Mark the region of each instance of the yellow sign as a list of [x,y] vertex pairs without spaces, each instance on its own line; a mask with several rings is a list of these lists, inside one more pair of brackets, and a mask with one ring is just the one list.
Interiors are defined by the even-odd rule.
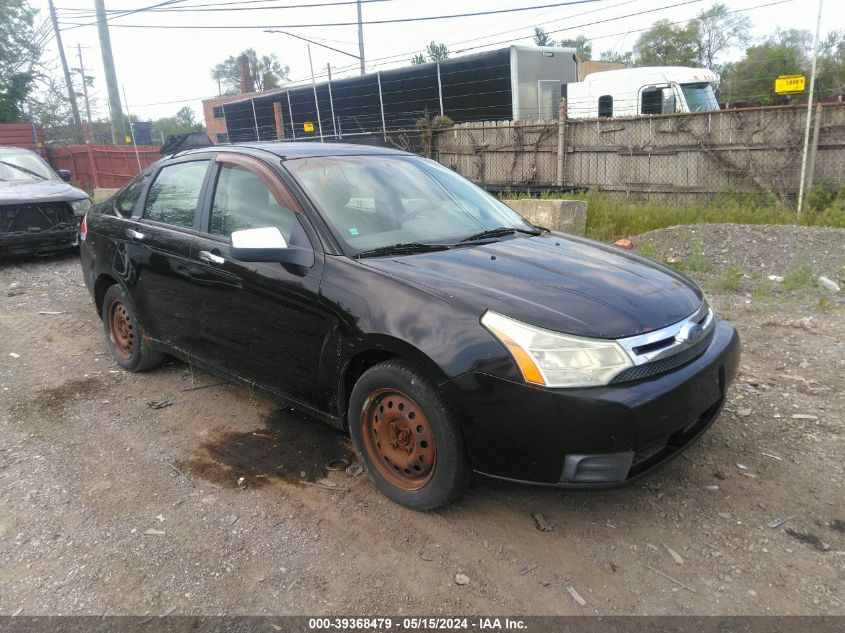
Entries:
[[127,135],[125,137],[125,144],[131,144],[132,142],[131,136]]
[[307,122],[304,122],[303,127],[304,132],[309,133],[313,133],[314,131],[314,126],[313,122],[309,121],[305,121]]
[[798,93],[805,91],[805,76],[801,75],[783,75],[776,77],[774,91],[778,94]]

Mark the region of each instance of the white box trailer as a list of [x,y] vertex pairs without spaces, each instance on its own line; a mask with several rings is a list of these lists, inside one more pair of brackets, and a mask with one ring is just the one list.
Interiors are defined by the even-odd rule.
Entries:
[[567,101],[567,113],[570,118],[593,118],[631,116],[720,110],[713,88],[719,77],[709,69],[672,66],[662,67],[645,67],[598,72],[588,75],[582,82],[570,83],[565,86],[565,97]]

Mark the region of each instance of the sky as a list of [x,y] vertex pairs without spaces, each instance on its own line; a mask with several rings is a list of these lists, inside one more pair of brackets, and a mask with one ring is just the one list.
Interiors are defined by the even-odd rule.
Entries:
[[[127,96],[123,107],[144,120],[170,116],[185,105],[192,107],[202,120],[201,99],[217,95],[217,84],[210,78],[210,69],[225,58],[252,46],[259,54],[275,53],[283,64],[290,67],[293,82],[310,82],[307,43],[286,35],[265,33],[263,28],[278,27],[357,56],[357,25],[296,27],[292,25],[356,22],[356,5],[312,6],[317,4],[344,0],[249,0],[236,3],[231,0],[175,0],[171,7],[273,7],[263,10],[143,12],[111,20],[110,32],[118,80]],[[472,52],[532,42],[533,26],[541,26],[556,39],[583,34],[593,41],[593,59],[605,50],[630,51],[640,32],[657,20],[686,21],[713,4],[713,0],[568,0],[572,4],[491,15],[388,24],[364,24],[364,45],[368,72],[407,65],[414,52],[422,51],[430,41],[446,43],[452,57],[472,46]],[[81,45],[86,74],[94,76],[95,117],[106,116],[106,91],[99,40],[93,16],[94,0],[54,0],[58,11],[64,46],[72,68],[78,68],[77,45]],[[363,22],[560,4],[552,0],[486,0],[482,2],[454,0],[364,0]],[[778,0],[723,0],[730,10],[740,10],[752,20],[754,40],[762,40],[779,28],[816,29],[817,0],[789,0],[773,6],[761,6]],[[354,58],[311,44],[314,71],[319,74],[331,63],[333,78],[359,73],[358,62]],[[845,1],[827,0],[822,13],[822,36],[832,29],[845,27]],[[129,10],[157,4],[163,0],[106,0],[106,10]],[[117,25],[174,26],[250,26],[242,29],[194,29],[130,28]],[[32,7],[39,10],[36,26],[49,17],[47,0],[29,0]],[[59,72],[58,49],[53,38],[46,49]],[[72,23],[87,24],[72,28]]]

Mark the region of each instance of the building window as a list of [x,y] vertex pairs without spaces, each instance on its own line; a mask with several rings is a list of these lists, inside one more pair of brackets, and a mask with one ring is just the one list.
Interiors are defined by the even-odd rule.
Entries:
[[605,95],[598,98],[598,117],[613,117],[613,97],[610,95]]
[[217,143],[229,143],[229,137],[227,133],[222,132],[218,132],[217,131],[216,136]]
[[224,111],[223,106],[215,106],[217,107],[213,107],[213,117],[216,119],[224,118]]

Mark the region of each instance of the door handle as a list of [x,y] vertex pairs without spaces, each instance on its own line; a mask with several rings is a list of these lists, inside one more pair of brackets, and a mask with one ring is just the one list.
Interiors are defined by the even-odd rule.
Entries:
[[145,234],[130,228],[129,227],[126,231],[127,237],[138,240],[142,240],[145,238]]
[[199,251],[199,259],[210,263],[217,264],[225,264],[225,258],[214,254],[208,251]]

